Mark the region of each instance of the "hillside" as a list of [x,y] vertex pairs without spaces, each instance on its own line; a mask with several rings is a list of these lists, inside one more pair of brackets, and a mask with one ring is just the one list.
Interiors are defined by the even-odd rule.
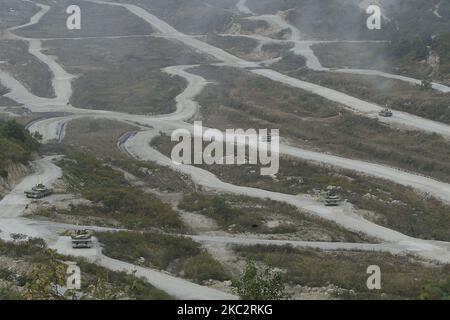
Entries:
[[32,159],[33,153],[38,151],[39,145],[22,126],[13,121],[0,121],[0,177],[4,178],[8,178],[8,167],[13,164],[25,164]]
[[[75,299],[178,299],[182,300],[281,299],[441,299],[447,297],[450,259],[450,0],[4,0],[0,6],[0,299],[65,299],[54,286],[67,286],[64,259],[79,264],[83,278]],[[380,5],[383,28],[373,31],[367,24],[369,4]],[[66,28],[69,4],[81,7],[81,30]],[[381,268],[382,288],[373,291],[367,281],[371,267]]]

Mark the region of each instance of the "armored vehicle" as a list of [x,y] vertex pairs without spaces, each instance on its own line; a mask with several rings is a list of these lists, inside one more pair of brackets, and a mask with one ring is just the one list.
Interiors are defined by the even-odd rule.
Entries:
[[393,116],[393,112],[390,109],[386,108],[379,112],[379,115],[383,117],[391,117]]
[[326,198],[325,201],[325,206],[339,206],[340,200],[341,200],[340,197],[331,193],[329,193]]
[[32,188],[31,190],[25,191],[25,195],[29,198],[34,199],[38,199],[43,198],[52,194],[53,192],[53,190],[40,183]]
[[92,234],[87,230],[77,230],[71,235],[72,243],[72,248],[77,249],[87,248],[91,248],[93,244],[92,238]]

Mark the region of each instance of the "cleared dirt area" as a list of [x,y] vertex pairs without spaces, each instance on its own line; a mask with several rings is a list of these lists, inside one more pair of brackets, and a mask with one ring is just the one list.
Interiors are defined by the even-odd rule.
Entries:
[[41,20],[38,24],[31,27],[18,30],[17,34],[25,37],[36,38],[55,38],[68,37],[72,38],[81,37],[121,36],[136,35],[146,35],[151,34],[153,30],[150,25],[132,15],[125,8],[99,5],[84,1],[76,3],[81,9],[81,30],[68,30],[66,23],[68,16],[66,10],[70,5],[75,4],[70,0],[66,0],[52,1],[44,0],[39,2],[43,4],[51,5],[51,9]]
[[161,69],[169,66],[183,64],[199,64],[209,61],[207,58],[180,44],[160,38],[143,38],[101,39],[75,40],[64,40],[46,41],[45,46],[53,48],[46,53],[58,56],[58,60],[68,72],[78,76],[73,82],[74,88],[74,93],[71,100],[72,105],[83,108],[120,111],[141,114],[163,114],[172,112],[175,108],[174,99],[183,89],[184,81],[164,73]]
[[177,276],[185,278],[204,285],[210,280],[223,281],[230,280],[230,276],[223,267],[220,262],[216,260],[197,243],[187,238],[156,233],[149,233],[115,232],[113,233],[97,233],[97,236],[103,245],[105,255],[138,265],[166,271]]
[[1,61],[0,68],[14,76],[18,80],[31,92],[37,96],[50,98],[54,96],[51,80],[52,76],[48,67],[28,52],[28,44],[22,41],[8,40],[0,41],[0,59]]
[[128,173],[136,176],[139,181],[139,185],[145,192],[155,194],[165,202],[170,204],[172,207],[177,201],[180,196],[179,194],[173,195],[173,193],[190,192],[194,191],[197,188],[191,180],[189,176],[173,170],[167,167],[161,166],[151,162],[147,162],[128,159],[123,161],[115,161],[113,164],[124,170]]

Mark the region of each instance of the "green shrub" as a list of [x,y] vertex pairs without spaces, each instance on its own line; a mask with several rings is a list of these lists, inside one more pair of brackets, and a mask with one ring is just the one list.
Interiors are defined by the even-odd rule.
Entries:
[[98,240],[104,245],[104,253],[109,256],[134,263],[139,259],[143,257],[148,265],[163,269],[168,268],[170,264],[178,259],[185,260],[190,257],[202,253],[199,245],[191,240],[183,237],[171,236],[153,233],[117,232],[110,232],[106,233],[97,233]]
[[106,233],[96,233],[97,237],[104,247],[104,254],[113,258],[130,262],[131,263],[142,263],[148,267],[168,270],[179,275],[181,275],[199,282],[210,279],[219,280],[221,281],[229,278],[220,263],[202,249],[200,245],[188,238],[184,237],[165,235],[156,233],[116,232],[108,232]]
[[201,253],[188,259],[185,266],[185,275],[187,278],[194,279],[198,282],[202,282],[211,279],[222,281],[229,279],[229,276],[224,269],[222,265],[209,254],[207,253]]

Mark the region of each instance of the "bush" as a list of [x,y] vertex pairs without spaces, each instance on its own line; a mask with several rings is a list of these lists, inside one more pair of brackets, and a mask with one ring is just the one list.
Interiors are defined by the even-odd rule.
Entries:
[[449,300],[450,298],[450,280],[444,283],[434,284],[426,284],[422,290],[420,297],[423,300]]
[[194,279],[198,282],[202,282],[211,279],[222,281],[229,279],[229,276],[226,272],[221,264],[213,258],[210,254],[206,253],[202,253],[195,256],[189,258],[186,263],[185,270],[185,275],[187,278]]
[[266,268],[261,272],[259,272],[254,262],[248,260],[247,263],[246,268],[240,280],[239,280],[234,283],[235,291],[242,300],[280,300],[287,297],[284,291],[284,286],[281,273],[275,271],[271,268]]

